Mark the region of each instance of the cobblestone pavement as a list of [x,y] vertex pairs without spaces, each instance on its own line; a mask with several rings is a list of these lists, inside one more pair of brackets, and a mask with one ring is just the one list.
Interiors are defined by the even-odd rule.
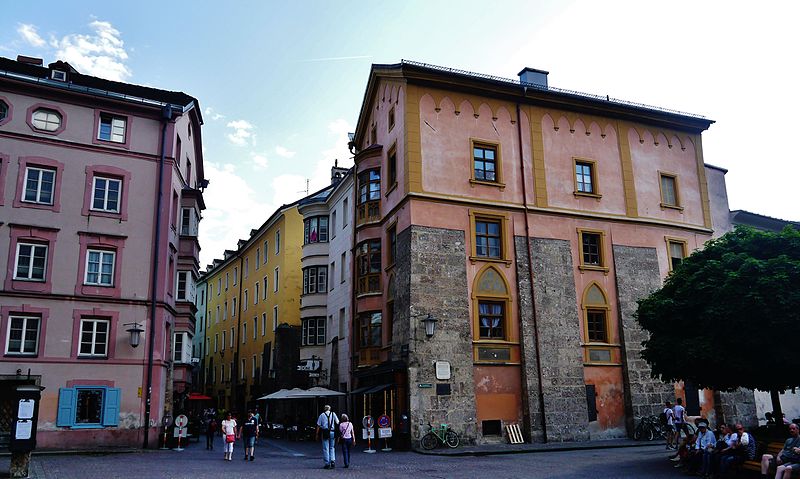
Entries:
[[644,477],[661,478],[679,478],[684,476],[672,468],[663,446],[533,453],[474,457],[455,457],[427,456],[409,452],[378,452],[374,454],[363,454],[364,444],[358,444],[350,469],[343,468],[340,453],[337,449],[337,469],[328,471],[322,469],[321,448],[315,443],[301,443],[261,440],[257,447],[255,462],[244,461],[241,444],[236,445],[233,462],[223,461],[221,443],[213,451],[206,451],[203,444],[192,444],[182,452],[167,450],[146,451],[123,454],[67,454],[34,456],[31,469],[32,478],[41,479],[134,478],[138,479],[159,478],[304,478],[309,477],[384,478],[469,478],[490,476],[494,479],[507,478],[565,478],[569,477],[614,478]]

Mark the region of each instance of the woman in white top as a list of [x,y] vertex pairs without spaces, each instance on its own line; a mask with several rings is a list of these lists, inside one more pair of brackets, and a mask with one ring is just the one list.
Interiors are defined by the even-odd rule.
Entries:
[[221,430],[224,443],[224,459],[230,461],[232,460],[233,449],[236,438],[237,430],[237,423],[235,419],[233,419],[231,414],[229,411],[226,415],[226,419],[221,422]]
[[342,450],[344,461],[344,467],[349,469],[350,457],[350,450],[355,444],[355,436],[353,426],[347,414],[342,414],[342,420],[339,425],[340,436],[342,443]]

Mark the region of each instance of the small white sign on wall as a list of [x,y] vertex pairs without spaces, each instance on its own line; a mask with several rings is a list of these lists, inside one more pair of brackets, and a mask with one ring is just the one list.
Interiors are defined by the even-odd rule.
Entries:
[[435,361],[436,380],[449,380],[451,377],[451,367],[449,361]]

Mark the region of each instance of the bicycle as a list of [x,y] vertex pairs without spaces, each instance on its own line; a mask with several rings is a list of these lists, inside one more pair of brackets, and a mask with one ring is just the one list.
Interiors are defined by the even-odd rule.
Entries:
[[451,448],[458,448],[460,441],[460,439],[457,433],[450,428],[448,424],[442,424],[438,427],[434,427],[431,423],[427,423],[430,429],[422,438],[421,443],[422,448],[428,450],[434,449],[439,443],[444,444]]
[[649,416],[640,418],[639,424],[635,428],[633,436],[634,440],[642,440],[651,441],[657,438],[666,438],[667,431],[661,424],[657,416]]

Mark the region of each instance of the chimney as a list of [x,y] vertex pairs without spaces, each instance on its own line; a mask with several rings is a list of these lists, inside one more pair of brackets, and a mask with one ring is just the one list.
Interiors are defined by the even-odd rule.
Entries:
[[22,55],[18,55],[17,58],[17,62],[37,66],[42,66],[43,64],[43,59],[39,58],[31,57]]
[[520,83],[523,84],[533,85],[540,88],[547,89],[548,87],[547,77],[549,72],[543,70],[539,70],[528,67],[526,67],[518,73],[520,79]]

